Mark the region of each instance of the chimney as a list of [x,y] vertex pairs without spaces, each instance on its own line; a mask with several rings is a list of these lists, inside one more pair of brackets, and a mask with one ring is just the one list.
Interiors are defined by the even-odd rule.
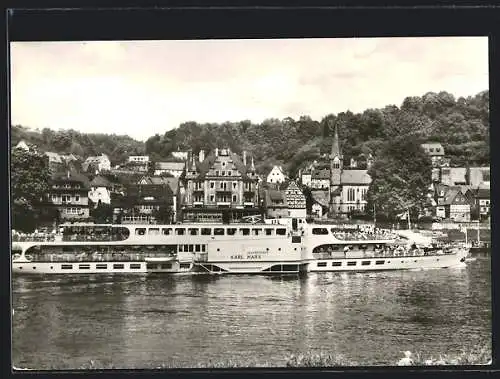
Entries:
[[199,151],[199,162],[203,162],[205,158],[205,153],[203,149]]
[[247,163],[246,156],[246,151],[243,151],[243,163],[246,168]]
[[215,156],[217,157],[219,154],[219,149],[217,148],[215,148]]

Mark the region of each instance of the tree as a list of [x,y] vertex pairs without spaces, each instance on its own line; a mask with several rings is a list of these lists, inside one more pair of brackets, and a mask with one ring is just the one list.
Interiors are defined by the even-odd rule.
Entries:
[[12,227],[15,229],[30,232],[34,230],[40,215],[40,206],[49,189],[50,174],[46,158],[35,150],[25,151],[21,149],[13,149],[11,156],[11,193]]
[[99,201],[99,202],[96,208],[91,209],[90,215],[94,220],[95,223],[101,224],[112,223],[113,221],[113,207],[109,204],[103,203]]
[[372,179],[367,195],[367,210],[372,216],[374,207],[377,215],[381,215],[393,220],[400,214],[409,211],[413,220],[428,206],[429,200],[427,196],[429,186],[431,182],[431,175],[432,165],[429,157],[414,138],[404,136],[394,139],[387,143],[378,156],[374,164],[368,172]]
[[155,209],[152,214],[155,219],[158,223],[167,224],[168,224],[172,223],[173,213],[173,211],[171,207],[167,205],[162,205],[158,208],[160,209]]

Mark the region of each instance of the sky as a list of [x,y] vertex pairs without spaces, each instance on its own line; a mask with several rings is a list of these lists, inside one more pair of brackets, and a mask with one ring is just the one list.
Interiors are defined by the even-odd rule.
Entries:
[[392,104],[400,106],[406,96],[421,96],[428,92],[447,91],[456,96],[471,96],[488,89],[488,37],[471,37],[395,38],[381,38],[230,40],[49,42],[12,42],[10,51],[11,99],[11,123],[32,128],[73,129],[90,133],[125,134],[142,141],[157,133],[161,135],[187,121],[216,122],[250,120],[257,123],[269,118],[298,118],[305,114],[318,121],[328,114],[349,111],[359,112]]

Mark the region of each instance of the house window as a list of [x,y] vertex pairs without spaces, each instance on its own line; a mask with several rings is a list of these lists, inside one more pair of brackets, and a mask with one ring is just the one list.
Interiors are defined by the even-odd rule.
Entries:
[[210,182],[210,188],[214,188],[215,187],[215,183],[214,182]]
[[70,202],[71,200],[71,196],[69,195],[62,195],[62,202]]
[[236,189],[237,185],[237,183],[235,182],[231,183],[233,184],[233,189]]
[[236,195],[232,195],[232,201],[235,202],[237,201],[237,196]]
[[233,174],[231,173],[233,172],[229,171],[227,172],[228,176],[231,176]]
[[54,202],[58,200],[58,196],[56,194],[52,194],[51,196],[51,200]]
[[[80,202],[80,195],[75,195],[75,202]],[[100,194],[99,195],[100,197]]]
[[210,201],[213,202],[215,198],[214,195],[210,195]]

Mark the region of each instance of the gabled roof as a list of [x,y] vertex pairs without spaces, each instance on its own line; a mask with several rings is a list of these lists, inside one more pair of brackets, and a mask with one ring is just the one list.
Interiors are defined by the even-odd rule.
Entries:
[[460,188],[456,187],[449,187],[447,192],[445,192],[444,200],[443,198],[439,203],[441,205],[449,205],[453,203],[457,195],[461,194],[461,192]]
[[325,168],[324,169],[314,170],[312,174],[312,179],[321,180],[329,179],[330,177],[330,170]]
[[168,177],[148,176],[142,176],[137,182],[137,184],[140,184],[141,182],[145,182],[145,185],[155,185],[168,186],[173,193],[177,193],[178,188],[179,184],[179,179],[174,177]]
[[368,170],[343,170],[341,174],[341,184],[356,184],[369,185],[371,182],[371,178],[368,174]]
[[286,191],[302,191],[299,187],[295,181],[290,181],[288,184],[287,188],[286,186]]
[[270,189],[266,191],[266,206],[269,207],[288,207],[285,194],[278,190]]
[[95,187],[109,187],[111,186],[111,182],[106,178],[102,176],[98,175],[90,182],[90,186]]
[[57,172],[51,175],[51,179],[52,181],[75,182],[80,182],[84,188],[89,188],[90,186],[89,179],[84,175],[80,173],[70,170],[68,171],[62,172]]
[[[196,169],[199,174],[199,179],[203,180],[206,176],[208,172],[213,165],[217,157],[212,151],[204,160],[203,162],[199,162],[199,160],[195,159],[195,163]],[[238,155],[232,152],[229,152],[229,156],[236,168],[241,174],[243,179],[252,179],[248,175],[249,170],[243,163]],[[192,170],[192,161],[191,156],[188,160],[188,170]]]

